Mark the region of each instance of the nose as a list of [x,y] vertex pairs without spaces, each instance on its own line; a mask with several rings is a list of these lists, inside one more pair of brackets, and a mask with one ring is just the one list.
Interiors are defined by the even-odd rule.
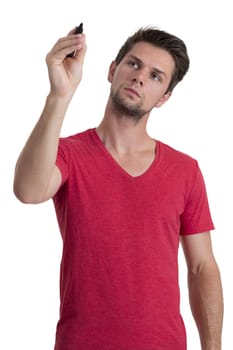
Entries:
[[141,68],[142,69],[139,69],[133,73],[132,80],[134,84],[137,84],[141,86],[141,88],[144,84],[146,76],[147,73],[145,69]]
[[144,66],[140,67],[138,67],[138,69],[133,72],[132,79],[133,83],[139,85],[141,88],[144,85],[149,73],[148,68]]
[[133,83],[137,85],[138,84],[141,86],[143,86],[143,79],[142,79],[138,77],[133,77],[132,80]]

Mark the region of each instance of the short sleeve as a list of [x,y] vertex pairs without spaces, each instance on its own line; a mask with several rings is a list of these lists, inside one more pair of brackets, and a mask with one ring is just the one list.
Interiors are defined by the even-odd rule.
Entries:
[[60,138],[59,140],[57,156],[56,161],[56,165],[59,169],[61,171],[62,179],[62,185],[65,183],[68,177],[68,173],[69,155],[69,148],[67,142],[68,141],[64,138]]
[[204,181],[203,176],[197,162],[196,163],[196,171],[192,181],[189,185],[189,190],[186,202],[184,211],[181,216],[181,227],[180,234],[183,235],[198,233],[209,231],[214,229],[214,225],[211,216],[207,195],[206,188]]

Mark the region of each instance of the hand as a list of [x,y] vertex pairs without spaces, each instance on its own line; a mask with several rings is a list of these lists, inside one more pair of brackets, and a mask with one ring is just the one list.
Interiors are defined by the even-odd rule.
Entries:
[[[82,78],[82,74],[84,59],[86,51],[86,42],[84,34],[73,34],[72,30],[66,37],[59,39],[50,52],[46,55],[46,61],[48,68],[51,90],[50,94],[57,97],[65,97],[73,95]],[[67,55],[75,50],[75,55],[72,57],[67,57]]]

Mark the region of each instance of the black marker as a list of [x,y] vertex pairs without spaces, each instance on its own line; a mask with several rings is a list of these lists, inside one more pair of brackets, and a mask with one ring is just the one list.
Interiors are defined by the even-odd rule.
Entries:
[[[79,23],[81,24],[79,26],[75,28],[74,34],[79,34],[83,33],[83,23]],[[71,58],[75,55],[75,51],[73,51],[73,52],[67,55],[66,57],[70,57]]]

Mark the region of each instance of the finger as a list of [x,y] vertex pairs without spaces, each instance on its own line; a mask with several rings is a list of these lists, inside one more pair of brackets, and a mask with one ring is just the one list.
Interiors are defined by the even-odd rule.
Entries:
[[68,49],[74,47],[72,46],[82,45],[82,40],[79,38],[75,37],[71,37],[58,41],[57,43],[54,47],[52,51],[57,52],[62,50],[66,50],[68,47]]
[[82,39],[77,37],[78,36],[70,36],[60,39],[59,39],[50,52],[51,57],[52,56],[55,56],[59,54],[59,56],[63,56],[73,50],[79,50],[81,49],[83,45],[83,41]]
[[[68,35],[75,34],[76,28],[78,27],[74,27],[68,34]],[[76,33],[76,35],[77,35],[77,34]]]
[[86,53],[87,47],[86,42],[84,37],[84,41],[83,39],[82,44],[78,49],[74,50],[74,54],[72,58],[77,59],[75,60],[83,61]]

